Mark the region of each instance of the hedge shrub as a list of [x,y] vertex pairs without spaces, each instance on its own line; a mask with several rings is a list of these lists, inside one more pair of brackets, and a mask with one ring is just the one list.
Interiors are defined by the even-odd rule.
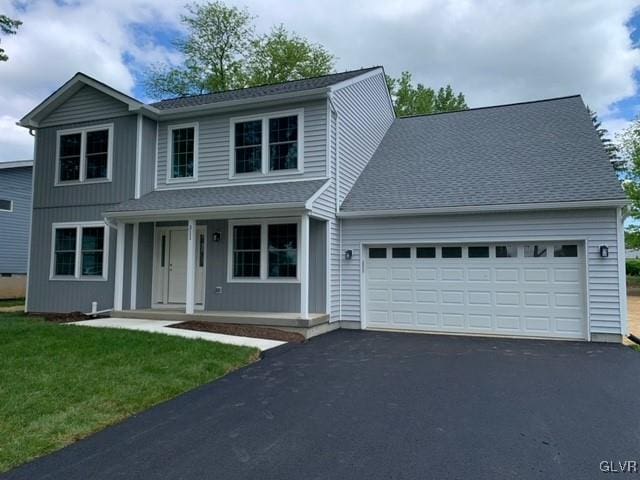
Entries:
[[626,261],[626,273],[627,275],[636,276],[640,276],[640,259],[629,259],[627,260]]

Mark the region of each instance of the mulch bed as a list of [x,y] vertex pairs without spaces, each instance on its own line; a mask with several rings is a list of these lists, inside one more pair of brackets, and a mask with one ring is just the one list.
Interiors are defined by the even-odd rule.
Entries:
[[298,333],[285,331],[273,328],[262,327],[250,325],[226,324],[210,322],[196,321],[188,321],[168,326],[171,328],[175,328],[216,333],[248,337],[282,341],[292,343],[303,343],[305,340],[304,336]]
[[56,323],[66,323],[87,320],[95,317],[88,316],[81,312],[72,312],[68,313],[30,313],[27,315],[40,317],[45,319],[46,321]]

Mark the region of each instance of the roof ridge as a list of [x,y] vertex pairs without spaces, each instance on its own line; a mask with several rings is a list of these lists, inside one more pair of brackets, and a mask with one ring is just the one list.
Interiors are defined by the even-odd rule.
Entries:
[[395,118],[396,120],[411,119],[411,118],[432,116],[468,112],[472,111],[490,109],[514,106],[547,102],[573,98],[581,98],[580,94],[569,95],[535,100],[524,101],[478,107],[456,110],[452,111],[410,115]]
[[189,98],[193,98],[232,92],[242,91],[257,88],[261,88],[271,86],[282,85],[295,82],[310,80],[345,74],[370,71],[379,68],[384,68],[378,64],[377,66],[359,68],[359,69],[348,70],[341,72],[337,72],[309,77],[296,79],[273,83],[268,83],[246,87],[242,87],[206,93],[180,96],[159,100],[147,105],[155,105],[160,103]]

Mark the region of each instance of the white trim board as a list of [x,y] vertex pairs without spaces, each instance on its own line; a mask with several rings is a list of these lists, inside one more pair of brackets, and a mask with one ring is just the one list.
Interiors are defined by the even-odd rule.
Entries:
[[[50,271],[49,280],[58,281],[108,281],[109,252],[109,233],[110,229],[104,221],[92,221],[90,222],[58,222],[52,223],[51,230],[50,253]],[[81,274],[82,270],[82,228],[104,227],[103,246],[103,251],[102,276],[84,276]],[[76,229],[74,275],[65,275],[63,276],[55,274],[55,249],[56,229]]]
[[[291,217],[289,218],[276,218],[254,219],[232,220],[228,220],[227,245],[227,283],[301,283],[301,277],[300,267],[301,263],[301,221],[302,217]],[[296,277],[268,277],[268,226],[277,224],[297,224],[297,249]],[[260,238],[261,242],[260,253],[260,277],[234,277],[233,274],[233,236],[234,226],[251,225],[260,226]]]
[[[229,122],[229,179],[248,178],[262,178],[272,176],[291,175],[304,174],[304,108],[297,108],[288,110],[274,111],[260,114],[230,117]],[[289,116],[297,116],[297,167],[293,169],[270,170],[269,136],[269,119],[287,117]],[[261,120],[261,171],[242,173],[235,172],[235,125],[239,123]]]
[[[106,124],[94,125],[76,128],[60,130],[56,131],[55,173],[54,186],[58,187],[65,186],[72,186],[82,184],[107,183],[112,181],[114,125],[112,122]],[[103,178],[89,179],[86,178],[87,163],[86,153],[87,141],[87,133],[104,130],[108,130],[107,172],[107,176]],[[60,148],[61,136],[80,134],[81,138],[79,174],[79,180],[60,181],[60,168],[61,164],[60,153]]]

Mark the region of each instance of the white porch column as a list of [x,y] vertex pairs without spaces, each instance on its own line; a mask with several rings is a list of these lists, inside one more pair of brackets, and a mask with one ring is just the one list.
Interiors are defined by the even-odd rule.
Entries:
[[114,288],[114,303],[113,307],[114,311],[121,311],[123,307],[123,294],[124,272],[125,250],[125,228],[126,224],[118,221],[116,229],[117,233],[116,240],[116,258],[115,265]]
[[302,319],[309,319],[309,218],[308,214],[303,214],[301,220],[301,230],[299,246],[300,250],[300,288],[301,292],[300,315]]
[[131,275],[130,290],[131,288],[130,297],[130,309],[135,311],[137,302],[137,288],[138,266],[139,231],[139,223],[137,222],[133,224],[132,244],[131,259]]
[[187,246],[187,268],[186,291],[186,303],[185,312],[188,314],[193,314],[195,309],[196,259],[196,250],[197,246],[196,239],[197,238],[196,223],[194,219],[188,219]]

